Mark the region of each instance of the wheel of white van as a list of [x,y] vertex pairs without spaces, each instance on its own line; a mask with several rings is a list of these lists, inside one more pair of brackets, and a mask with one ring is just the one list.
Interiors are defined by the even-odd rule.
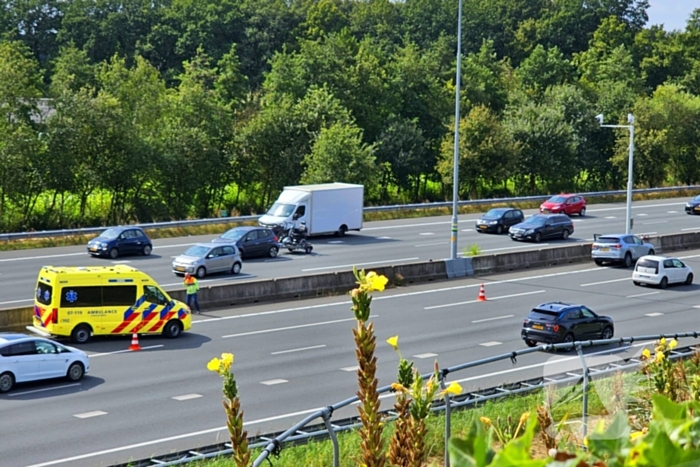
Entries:
[[274,246],[271,246],[268,252],[269,257],[273,258],[277,257],[279,251],[278,247]]
[[691,285],[693,281],[693,274],[691,273],[689,273],[685,281],[685,285]]
[[579,213],[580,217],[584,217],[586,212],[586,208],[584,206],[584,209],[583,207]]
[[201,279],[202,277],[203,279],[206,275],[206,269],[202,266],[203,267],[199,267],[196,272],[196,276]]
[[142,250],[142,254],[145,256],[150,256],[150,255],[152,251],[152,247],[149,245],[145,245]]
[[343,225],[344,226],[341,226],[337,232],[337,235],[340,237],[344,237],[347,231],[347,227]]
[[241,263],[237,262],[234,262],[231,271],[232,274],[235,275],[239,274],[241,271],[242,267]]
[[74,343],[83,344],[89,341],[91,334],[91,329],[86,325],[82,324],[77,326],[72,330],[71,335],[71,339]]
[[11,373],[7,372],[0,375],[0,393],[4,393],[10,391],[14,385],[14,377]]
[[179,337],[182,331],[182,326],[180,322],[176,320],[171,320],[164,326],[163,331],[163,335],[167,338],[173,339]]
[[119,254],[117,248],[113,248],[109,250],[109,257],[113,259],[114,259],[118,258]]
[[661,280],[659,284],[659,285],[662,289],[666,289],[668,285],[668,278],[664,276]]
[[81,362],[73,362],[69,367],[67,372],[66,377],[69,381],[74,381],[72,382],[79,381],[84,375],[84,368]]

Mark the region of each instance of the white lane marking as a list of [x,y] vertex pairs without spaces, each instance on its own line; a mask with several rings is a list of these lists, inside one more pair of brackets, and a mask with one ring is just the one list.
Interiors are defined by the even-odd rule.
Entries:
[[[498,300],[508,298],[523,296],[542,293],[547,292],[544,290],[536,290],[538,291],[533,291],[516,294],[513,294],[496,297],[492,297],[489,301]],[[424,310],[428,310],[433,309],[449,307],[467,304],[476,303],[480,300],[472,300],[470,301],[460,302],[440,305],[425,307],[424,306]]]
[[693,306],[693,308],[700,309],[700,305],[695,305],[697,306]]
[[[636,209],[653,208],[659,207],[676,206],[683,205],[686,203],[666,203],[664,204],[654,204],[644,205],[632,206],[632,209]],[[626,209],[625,205],[620,207],[607,208],[595,209],[588,209],[587,212],[600,212],[607,211],[622,210]]]
[[668,222],[669,221],[653,221],[655,222],[651,222],[641,223],[644,225],[664,224]]
[[671,214],[675,214],[679,212],[677,211],[667,211],[667,213]]
[[632,295],[627,296],[626,298],[632,298],[645,296],[658,294],[661,293],[657,291],[655,292],[650,292],[638,294]]
[[[432,222],[416,224],[397,225],[363,228],[362,231],[385,230],[390,229],[405,228],[418,227],[440,225],[451,225],[451,221],[442,221],[440,222]],[[478,219],[475,218],[471,219],[458,220],[458,223],[474,222]]]
[[616,219],[616,216],[608,216],[606,217],[604,218],[606,219]]
[[377,239],[384,240],[388,240],[392,238],[393,237],[383,236],[381,237],[377,237]]
[[514,315],[504,315],[506,316],[502,316],[489,318],[477,320],[473,320],[472,322],[473,324],[497,320],[506,319],[514,317]]
[[490,341],[488,342],[487,342],[479,344],[480,346],[489,347],[500,345],[502,345],[502,342],[496,341]]
[[340,370],[348,372],[351,372],[359,370],[359,366],[349,366],[351,367],[346,367],[340,368]]
[[[279,328],[275,328],[236,334],[222,336],[222,338],[228,338],[262,334],[267,333],[274,332],[318,326],[343,322],[352,321],[356,318],[347,318],[349,319],[344,319],[329,321],[313,323],[307,323],[309,324],[291,326]],[[372,317],[376,318],[377,314]]]
[[302,351],[315,349],[324,348],[327,346],[325,345],[315,345],[317,346],[312,346],[294,349],[281,351],[273,352],[271,352],[271,355],[279,355],[289,353],[299,352]]
[[415,260],[420,259],[417,257],[408,258],[396,259],[380,261],[360,263],[322,267],[317,268],[303,269],[302,272],[316,271],[320,270],[335,269],[348,267],[372,265],[389,263],[396,262],[403,262]]
[[272,379],[274,380],[263,381],[259,383],[265,385],[269,386],[287,383],[290,381],[283,379]]
[[700,227],[694,227],[690,228],[684,228],[680,230],[682,231],[692,231],[699,230],[700,228]]
[[420,236],[431,236],[436,234],[432,232],[426,232],[424,233],[419,233]]
[[460,231],[465,232],[470,232],[474,231],[474,229],[466,228],[468,229],[463,229]]
[[28,302],[32,302],[35,300],[33,299],[23,299],[21,300],[14,300],[10,301],[0,302],[0,305],[6,304],[10,304]]
[[183,401],[195,399],[203,397],[201,394],[185,394],[187,395],[175,396],[171,398],[178,401]]
[[436,357],[439,355],[435,353],[421,353],[423,354],[418,354],[413,356],[414,358],[423,359],[429,358]]
[[664,313],[655,312],[653,313],[649,313],[644,315],[646,316],[653,317],[662,316],[663,314]]
[[[92,354],[88,354],[90,358],[111,355],[124,353],[128,353],[133,352],[128,349],[124,349],[126,350],[121,350],[117,351],[100,353]],[[141,346],[141,350],[146,350],[163,347],[165,346],[161,344],[157,345],[150,346],[142,347]]]
[[615,279],[606,281],[595,282],[591,283],[581,284],[580,287],[586,287],[596,285],[626,281],[630,281],[630,278],[623,278],[619,279]]
[[126,264],[132,262],[128,260],[123,260],[121,261],[112,261],[113,264]]
[[345,242],[341,240],[332,240],[334,241],[329,241],[328,244],[344,244]]
[[98,416],[107,415],[107,412],[96,410],[98,411],[93,411],[79,414],[75,414],[74,417],[83,419],[88,418],[90,418]]
[[71,384],[63,385],[46,388],[27,391],[19,392],[13,392],[8,394],[7,397],[12,397],[30,394],[42,392],[67,388],[81,385],[78,383],[73,383]]
[[[226,426],[219,427],[192,432],[118,447],[84,454],[27,466],[28,467],[49,467],[55,465],[126,451],[143,447],[151,446],[198,436],[210,434],[228,430]],[[310,409],[244,422],[243,426],[247,427],[272,421],[276,421],[313,413],[323,409],[323,406]],[[542,367],[552,362],[542,362],[542,363],[504,370],[489,374],[475,376],[455,381],[460,383],[472,381],[493,376],[498,376],[524,370]],[[606,353],[610,353],[610,349],[604,351],[591,353],[585,355],[590,356]],[[557,360],[557,362],[578,359],[580,358],[577,356]],[[396,396],[393,394],[384,394],[379,398],[384,399]],[[641,343],[633,344],[632,347],[638,347],[652,343],[652,342]],[[625,350],[631,347],[620,347],[616,350]],[[354,371],[358,367],[352,367]]]
[[429,243],[415,244],[414,247],[422,247],[433,246],[444,245],[450,243],[447,241],[442,241],[444,242]]
[[637,214],[637,216],[648,216],[648,214],[644,213],[641,213]]
[[0,259],[0,262],[7,262],[20,261],[36,259],[44,259],[61,257],[76,256],[88,256],[87,253],[82,252],[80,253],[58,254],[54,255],[30,256],[31,257],[12,258]]

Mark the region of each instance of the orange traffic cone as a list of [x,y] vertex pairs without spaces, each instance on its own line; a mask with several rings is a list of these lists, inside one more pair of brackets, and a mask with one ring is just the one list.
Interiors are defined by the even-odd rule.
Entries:
[[133,332],[131,344],[128,350],[133,351],[137,351],[141,350],[141,348],[138,341],[138,337],[137,333]]
[[478,301],[486,301],[487,299],[485,294],[485,290],[484,285],[482,282],[477,300]]

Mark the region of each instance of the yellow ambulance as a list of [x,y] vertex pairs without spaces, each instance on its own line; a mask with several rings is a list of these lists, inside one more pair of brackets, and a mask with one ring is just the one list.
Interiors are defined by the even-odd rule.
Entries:
[[94,335],[122,335],[160,333],[169,338],[175,338],[191,327],[191,313],[187,305],[169,297],[152,278],[143,272],[127,265],[116,265],[107,267],[64,267],[44,266],[39,273],[34,300],[33,325],[26,328],[36,333],[49,336],[70,336],[74,343],[85,343]]

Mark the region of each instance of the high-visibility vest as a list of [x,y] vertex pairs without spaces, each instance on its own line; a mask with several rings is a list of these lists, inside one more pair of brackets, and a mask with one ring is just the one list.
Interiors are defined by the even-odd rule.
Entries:
[[199,290],[199,286],[197,280],[193,279],[189,282],[185,282],[186,289],[186,293],[189,295],[194,294]]

